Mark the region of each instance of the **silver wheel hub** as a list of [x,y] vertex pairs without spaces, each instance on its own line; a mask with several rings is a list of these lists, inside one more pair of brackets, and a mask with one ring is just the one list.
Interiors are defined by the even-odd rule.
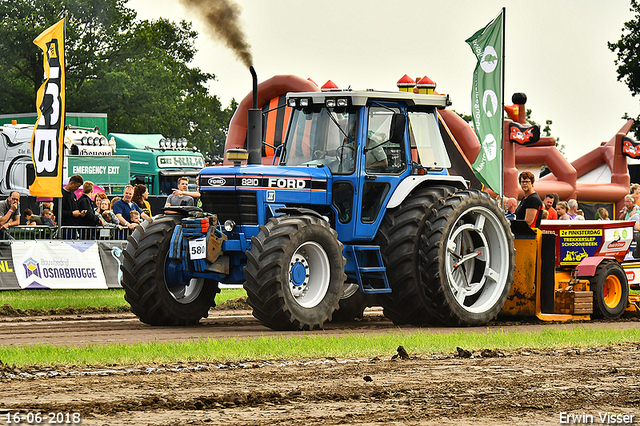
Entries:
[[455,222],[445,244],[445,267],[447,283],[458,304],[470,313],[482,313],[490,310],[501,297],[508,280],[509,262],[509,250],[507,238],[502,223],[489,208],[479,206],[475,206],[466,211]]
[[330,281],[330,264],[326,253],[320,244],[310,241],[302,244],[296,249],[290,261],[288,271],[288,287],[291,294],[299,305],[306,308],[312,308],[318,305],[324,298],[328,290]]

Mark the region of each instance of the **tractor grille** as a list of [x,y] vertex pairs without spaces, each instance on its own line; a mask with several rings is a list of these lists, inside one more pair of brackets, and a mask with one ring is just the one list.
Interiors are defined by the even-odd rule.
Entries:
[[231,220],[240,225],[258,225],[256,192],[203,191],[201,198],[203,210],[207,212],[217,214],[219,223],[223,223],[227,220]]

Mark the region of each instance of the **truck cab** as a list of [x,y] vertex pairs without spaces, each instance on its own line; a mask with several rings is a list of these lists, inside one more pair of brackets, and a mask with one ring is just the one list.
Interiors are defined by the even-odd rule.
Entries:
[[160,134],[135,134],[111,133],[107,136],[113,141],[116,147],[115,155],[129,155],[130,161],[131,184],[144,184],[148,187],[150,195],[166,195],[171,194],[173,188],[175,188],[177,179],[183,176],[190,178],[191,183],[194,184],[199,171],[205,166],[204,156],[195,149],[188,149],[186,138],[174,139],[166,138]]

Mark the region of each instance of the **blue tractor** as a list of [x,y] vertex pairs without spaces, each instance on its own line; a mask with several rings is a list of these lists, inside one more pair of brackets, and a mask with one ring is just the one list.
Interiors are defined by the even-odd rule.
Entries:
[[514,277],[514,239],[500,206],[484,192],[469,188],[469,181],[453,171],[452,158],[459,153],[455,145],[445,143],[447,132],[436,111],[449,105],[448,96],[376,91],[337,91],[287,94],[286,100],[292,111],[285,142],[278,148],[273,165],[261,165],[261,110],[255,106],[255,80],[254,76],[254,107],[249,113],[247,150],[228,151],[227,156],[233,165],[203,168],[198,177],[202,208],[174,207],[136,228],[124,252],[122,285],[133,311],[143,322],[154,325],[190,325],[206,317],[221,283],[243,283],[255,317],[268,328],[297,330],[321,328],[327,321],[346,320],[361,316],[366,306],[382,305],[385,316],[397,324],[478,325],[494,319],[503,307]]

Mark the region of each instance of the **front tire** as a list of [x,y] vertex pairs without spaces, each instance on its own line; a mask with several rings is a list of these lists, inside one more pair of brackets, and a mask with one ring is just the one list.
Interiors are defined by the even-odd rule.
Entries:
[[122,273],[122,286],[125,291],[125,300],[130,303],[132,312],[138,316],[142,322],[157,326],[181,326],[197,324],[201,318],[208,316],[209,307],[215,306],[215,296],[219,291],[216,281],[190,277],[181,272],[182,265],[173,261],[168,258],[170,242],[174,229],[180,222],[180,216],[169,215],[154,218],[152,224],[146,221],[129,236],[127,244],[123,252]]
[[313,216],[294,216],[285,215],[271,218],[266,225],[261,226],[257,236],[252,237],[252,247],[247,252],[246,281],[244,285],[254,315],[263,325],[276,330],[293,330],[322,328],[323,324],[331,319],[338,306],[346,275],[344,271],[346,260],[342,254],[343,246],[338,240],[336,231],[332,229],[326,221]]
[[628,305],[629,289],[625,271],[619,263],[609,260],[604,260],[598,265],[595,275],[590,279],[591,289],[593,292],[593,317],[598,318],[617,319],[622,315]]

